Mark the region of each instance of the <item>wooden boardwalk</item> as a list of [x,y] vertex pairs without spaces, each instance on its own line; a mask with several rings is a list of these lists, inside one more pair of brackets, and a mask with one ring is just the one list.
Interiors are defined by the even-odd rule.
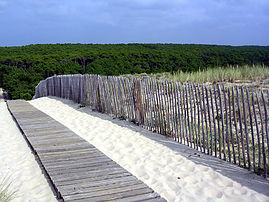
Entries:
[[36,155],[50,180],[52,186],[57,194],[59,200],[70,201],[150,201],[166,201],[145,184],[105,155],[92,145],[80,137],[63,125],[44,113],[40,111],[27,102],[23,101],[8,101],[7,103],[9,110],[20,128],[33,151]]

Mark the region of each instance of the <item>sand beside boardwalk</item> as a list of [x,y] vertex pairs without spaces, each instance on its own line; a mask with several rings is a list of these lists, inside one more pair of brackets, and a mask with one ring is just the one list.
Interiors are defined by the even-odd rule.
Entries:
[[6,103],[2,100],[0,103],[0,181],[8,177],[11,183],[10,191],[14,191],[17,190],[16,197],[14,201],[27,202],[29,201],[34,202],[50,202],[57,201],[51,190],[42,172],[25,140],[16,125],[7,109]]
[[139,133],[124,127],[119,126],[108,120],[104,120],[87,114],[89,108],[83,108],[79,109],[79,105],[67,100],[52,97],[48,98],[47,97],[30,101],[31,104],[66,126],[83,138],[88,141],[112,159],[151,187],[163,197],[169,201],[234,201],[238,202],[249,201],[269,201],[268,197],[255,191],[251,190],[203,165],[198,165],[182,156],[170,149],[144,136]]

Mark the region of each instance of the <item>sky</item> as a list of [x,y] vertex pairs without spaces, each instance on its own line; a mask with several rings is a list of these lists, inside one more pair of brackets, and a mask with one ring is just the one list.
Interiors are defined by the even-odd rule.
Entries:
[[148,43],[211,44],[234,45],[269,45],[269,0],[160,0],[0,0],[0,46],[12,46],[32,44],[51,43]]

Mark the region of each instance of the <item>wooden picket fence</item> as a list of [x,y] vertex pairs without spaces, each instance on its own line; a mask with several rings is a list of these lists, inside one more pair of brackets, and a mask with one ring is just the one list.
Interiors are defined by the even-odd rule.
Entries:
[[54,76],[42,81],[37,85],[35,93],[35,98],[46,96],[55,96],[72,100],[90,107],[94,110],[122,119],[128,120],[160,134],[174,138],[175,141],[205,153],[219,158],[249,169],[266,177],[269,172],[269,125],[268,120],[269,90],[255,89],[235,86],[229,88],[222,85],[210,85],[191,83],[183,83],[172,81],[163,81],[157,80],[147,77],[140,79],[108,76],[90,75],[64,75],[60,76]]

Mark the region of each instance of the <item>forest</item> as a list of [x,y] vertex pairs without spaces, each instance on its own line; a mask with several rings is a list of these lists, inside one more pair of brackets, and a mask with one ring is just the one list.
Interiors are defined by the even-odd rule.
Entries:
[[0,47],[0,87],[7,91],[12,99],[31,99],[34,94],[35,86],[42,80],[53,75],[74,74],[87,74],[116,75],[142,73],[182,72],[193,72],[209,68],[233,66],[254,65],[260,65],[269,66],[269,46],[234,46],[212,45],[184,44],[37,44],[33,45],[8,47]]

